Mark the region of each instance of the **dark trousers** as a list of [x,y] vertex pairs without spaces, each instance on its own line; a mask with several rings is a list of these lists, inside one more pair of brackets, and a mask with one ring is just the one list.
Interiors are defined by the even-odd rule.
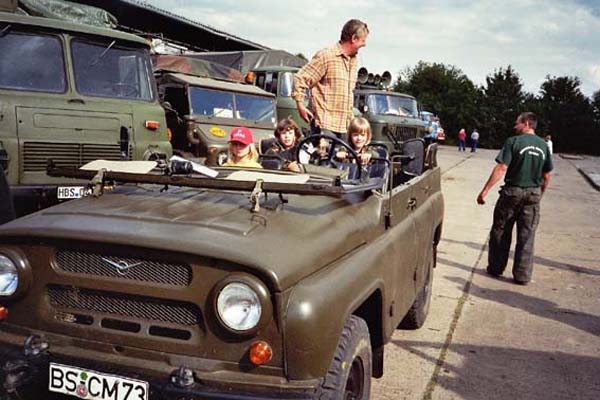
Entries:
[[477,148],[477,140],[473,140],[472,138],[471,143],[471,152],[476,152]]
[[465,139],[459,139],[458,142],[459,151],[465,151]]
[[505,185],[500,192],[500,197],[494,209],[494,219],[490,234],[488,261],[488,271],[493,274],[501,275],[507,265],[511,243],[512,232],[515,222],[517,226],[517,240],[513,268],[513,278],[518,281],[527,282],[531,280],[533,265],[535,232],[539,222],[540,211],[541,187],[524,188]]
[[310,125],[311,129],[311,135],[317,135],[321,134],[327,136],[329,136],[341,139],[346,142],[348,141],[348,137],[347,133],[335,132],[330,130],[324,129],[320,127],[315,125],[313,120]]

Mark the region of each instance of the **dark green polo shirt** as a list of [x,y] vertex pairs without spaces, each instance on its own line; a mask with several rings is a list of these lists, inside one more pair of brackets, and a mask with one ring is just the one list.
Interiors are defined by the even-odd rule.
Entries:
[[537,187],[543,185],[543,172],[548,172],[553,169],[553,165],[550,153],[547,145],[544,140],[534,134],[521,134],[507,139],[496,159],[497,162],[507,165],[508,167],[505,177],[505,183],[509,185],[523,187]]

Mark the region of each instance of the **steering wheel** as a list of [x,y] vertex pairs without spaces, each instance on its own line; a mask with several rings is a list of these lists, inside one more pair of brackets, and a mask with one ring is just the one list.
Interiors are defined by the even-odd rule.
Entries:
[[[339,162],[334,160],[336,151],[336,145],[343,147],[348,153],[351,160],[353,160],[357,167],[357,174],[356,179],[360,179],[362,175],[362,170],[359,156],[351,146],[339,138],[328,135],[318,134],[320,135],[312,135],[305,138],[298,143],[296,153],[296,159],[301,161],[301,153],[303,152],[310,155],[309,163],[316,165],[341,169],[346,163]],[[318,149],[321,140],[329,141],[329,145],[326,153],[321,155],[319,148]]]

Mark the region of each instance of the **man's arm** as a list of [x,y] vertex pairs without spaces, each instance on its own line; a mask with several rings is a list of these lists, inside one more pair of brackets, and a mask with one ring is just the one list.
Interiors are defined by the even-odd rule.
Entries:
[[299,113],[303,120],[309,123],[313,115],[304,105],[304,101],[306,97],[306,91],[311,88],[322,79],[326,72],[326,66],[322,51],[316,54],[311,61],[299,70],[295,75],[293,89],[291,97],[295,100]]
[[489,191],[502,177],[505,173],[508,167],[506,164],[498,163],[497,164],[492,171],[486,183],[477,198],[477,203],[481,205],[485,204],[485,197]]
[[542,190],[542,194],[544,193],[548,186],[550,181],[550,172],[544,172],[543,175],[543,182],[544,180],[541,190]]

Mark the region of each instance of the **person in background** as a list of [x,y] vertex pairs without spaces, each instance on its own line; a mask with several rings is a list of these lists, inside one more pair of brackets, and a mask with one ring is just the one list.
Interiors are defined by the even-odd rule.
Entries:
[[258,162],[258,152],[254,144],[254,141],[252,133],[250,129],[246,127],[235,127],[230,134],[230,139],[228,143],[228,161],[222,166],[229,167],[234,166],[238,167],[259,168],[263,168]]
[[[345,23],[342,29],[340,41],[332,47],[326,48],[317,52],[309,63],[302,67],[295,77],[292,97],[296,102],[300,116],[308,123],[314,118],[313,124],[311,124],[312,134],[322,133],[335,136],[342,139],[346,139],[347,127],[353,116],[353,92],[357,80],[358,64],[357,56],[359,49],[365,46],[369,30],[366,23],[356,19],[352,19]],[[311,91],[311,110],[307,109],[304,105],[307,90]]]
[[548,147],[551,156],[553,153],[553,143],[551,139],[551,135],[546,135],[544,139]]
[[505,174],[505,183],[500,192],[500,196],[495,206],[492,226],[490,234],[487,273],[494,276],[501,276],[508,262],[514,224],[517,224],[517,239],[512,274],[515,283],[525,285],[531,280],[533,267],[535,233],[540,217],[540,201],[549,184],[553,164],[547,144],[535,134],[538,119],[531,111],[518,115],[514,128],[518,135],[507,138],[496,159],[497,163],[477,198],[477,203],[481,205],[485,204],[485,196],[500,178]]
[[423,137],[425,140],[427,144],[433,142],[437,141],[439,126],[439,118],[435,116],[432,120],[428,129],[428,133]]
[[10,188],[7,180],[1,162],[0,164],[0,225],[10,221],[16,218],[16,216],[13,201],[11,195]]
[[461,128],[458,134],[458,150],[461,151],[465,151],[466,143],[466,132],[464,128]]
[[476,152],[479,138],[480,135],[476,129],[474,129],[471,135],[471,152]]

